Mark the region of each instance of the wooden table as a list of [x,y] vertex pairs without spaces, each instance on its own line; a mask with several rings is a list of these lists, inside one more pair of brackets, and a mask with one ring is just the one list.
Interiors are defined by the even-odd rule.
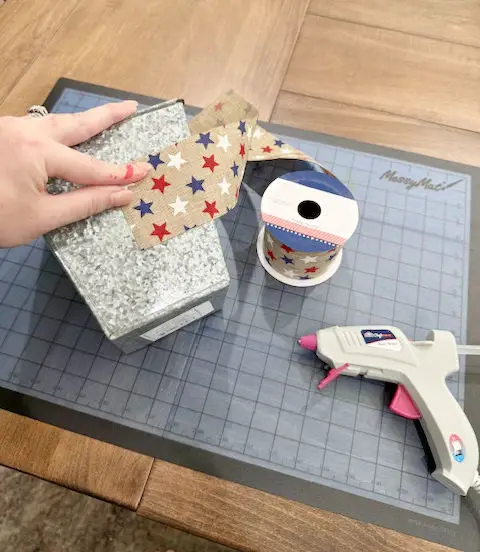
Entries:
[[[24,114],[26,108],[45,98],[59,76],[63,76],[160,97],[184,97],[188,104],[202,106],[227,88],[234,88],[260,108],[261,119],[470,164],[480,164],[480,5],[478,0],[229,0],[142,0],[10,0],[0,6],[0,114]],[[357,550],[379,552],[390,550],[443,551],[447,548],[228,482],[0,410],[0,463],[134,510],[141,514],[240,549],[266,552]]]

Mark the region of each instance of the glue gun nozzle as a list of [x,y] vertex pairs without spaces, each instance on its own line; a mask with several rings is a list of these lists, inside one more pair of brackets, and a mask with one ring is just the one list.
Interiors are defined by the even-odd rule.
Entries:
[[298,339],[298,345],[303,348],[308,350],[315,351],[317,350],[317,339],[316,334],[312,334],[304,336],[303,336]]

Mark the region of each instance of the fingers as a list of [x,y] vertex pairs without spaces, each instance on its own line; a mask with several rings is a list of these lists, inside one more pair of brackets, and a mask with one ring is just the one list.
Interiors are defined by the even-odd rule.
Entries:
[[151,168],[148,163],[136,162],[123,165],[117,165],[101,161],[72,149],[61,145],[52,143],[46,152],[46,165],[48,176],[61,178],[77,184],[86,185],[123,185],[135,182],[145,177]]
[[133,194],[130,190],[113,186],[108,187],[88,187],[57,195],[53,195],[43,194],[40,200],[39,211],[39,233],[44,233],[68,224],[82,220],[88,217],[102,212],[109,209],[125,206],[132,201]]
[[133,101],[123,101],[125,102],[111,103],[79,113],[71,114],[56,114],[45,117],[39,118],[34,122],[42,127],[48,136],[52,139],[65,145],[72,146],[81,143],[116,123],[124,119],[135,112],[137,107],[137,102]]

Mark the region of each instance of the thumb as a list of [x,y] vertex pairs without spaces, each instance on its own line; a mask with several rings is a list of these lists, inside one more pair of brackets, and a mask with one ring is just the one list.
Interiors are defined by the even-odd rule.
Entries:
[[50,195],[46,194],[42,196],[38,211],[39,215],[39,233],[44,233],[68,224],[82,220],[88,217],[102,212],[109,209],[121,207],[130,203],[133,198],[133,194],[130,190],[116,186],[94,186],[92,187],[87,187],[56,195]]

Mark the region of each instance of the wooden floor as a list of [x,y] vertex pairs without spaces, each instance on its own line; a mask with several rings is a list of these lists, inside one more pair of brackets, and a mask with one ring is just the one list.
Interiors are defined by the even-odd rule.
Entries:
[[193,105],[203,106],[227,88],[235,88],[257,106],[264,119],[476,165],[480,158],[480,4],[479,0],[228,0],[142,0],[140,9],[136,0],[8,0],[0,9],[0,114],[22,114],[27,106],[42,101],[60,75],[166,98],[180,96]]
[[[228,0],[10,0],[0,4],[0,114],[24,114],[29,105],[42,102],[58,78],[63,76],[165,98],[183,97],[187,103],[203,106],[227,88],[234,88],[259,108],[262,119],[480,166],[480,0]],[[397,547],[428,551],[443,549],[414,539],[408,542],[384,530],[356,530],[329,513],[307,513],[305,507],[247,490],[243,496],[237,487],[157,461],[147,458],[77,436],[0,412],[0,462],[134,509],[148,515],[246,550],[297,550],[300,534],[308,536],[303,550],[387,550],[394,540]],[[202,508],[186,502],[190,496],[197,496]],[[281,529],[275,519],[280,513],[285,526]],[[232,492],[236,501],[225,500]],[[45,442],[37,447],[39,434]]]

